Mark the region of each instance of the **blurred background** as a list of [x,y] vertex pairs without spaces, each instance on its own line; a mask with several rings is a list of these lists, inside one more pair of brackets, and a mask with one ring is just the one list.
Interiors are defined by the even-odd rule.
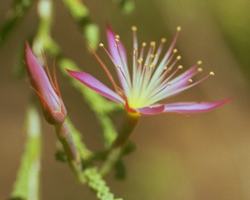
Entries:
[[[213,78],[173,99],[188,101],[213,100],[228,97],[233,99],[232,103],[212,112],[188,117],[180,115],[170,114],[143,118],[138,125],[131,138],[137,145],[137,150],[125,159],[128,172],[125,181],[116,181],[111,174],[108,178],[108,182],[116,195],[122,197],[126,200],[227,200],[250,200],[250,194],[250,93],[250,0],[208,0],[204,1],[196,0],[135,0],[135,10],[129,14],[124,14],[115,3],[110,0],[101,1],[97,0],[84,0],[85,4],[89,7],[92,20],[101,27],[101,38],[105,43],[105,24],[109,22],[120,35],[125,45],[130,48],[132,40],[130,28],[133,24],[138,26],[138,36],[141,41],[159,40],[162,36],[170,40],[179,24],[183,27],[177,46],[181,53],[183,65],[188,67],[198,60],[203,60],[205,71],[213,70],[217,74]],[[13,75],[13,67],[19,64],[19,57],[18,52],[23,41],[35,32],[37,23],[36,5],[34,5],[25,18],[16,28],[7,41],[0,49],[0,126],[1,130],[0,149],[0,199],[6,199],[11,191],[18,167],[21,155],[24,149],[25,135],[23,127],[25,109],[27,105],[30,88],[27,80],[17,80]],[[96,198],[88,188],[78,184],[66,166],[55,161],[54,156],[56,138],[52,127],[43,122],[43,145],[41,199],[51,200],[86,199],[91,200]],[[87,52],[85,44],[78,29],[60,1],[55,1],[56,10],[52,36],[61,46],[66,55],[74,60],[85,70],[106,81],[102,72],[92,56]],[[69,113],[77,126],[82,132],[87,143],[94,149],[99,149],[101,142],[100,128],[93,113],[82,100],[79,94],[62,77],[58,77]],[[7,11],[11,4],[10,0],[0,1],[0,25],[4,21]]]

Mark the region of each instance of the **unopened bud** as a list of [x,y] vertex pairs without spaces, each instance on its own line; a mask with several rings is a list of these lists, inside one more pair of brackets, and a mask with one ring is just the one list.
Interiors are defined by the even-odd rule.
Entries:
[[64,122],[67,112],[62,99],[61,96],[56,79],[50,80],[52,79],[49,74],[45,70],[41,64],[38,60],[34,55],[28,44],[26,44],[25,53],[26,68],[28,73],[31,84],[37,95],[40,101],[46,119],[49,123],[54,124],[58,124]]

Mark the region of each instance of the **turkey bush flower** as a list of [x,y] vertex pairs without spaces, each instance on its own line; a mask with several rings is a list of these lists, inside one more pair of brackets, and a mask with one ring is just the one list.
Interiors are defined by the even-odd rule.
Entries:
[[31,84],[37,95],[39,99],[42,106],[45,117],[48,122],[52,124],[58,124],[63,123],[64,120],[67,114],[66,109],[62,100],[60,92],[55,76],[51,77],[49,71],[45,69],[39,61],[34,55],[28,44],[26,44],[25,51],[25,55],[26,67],[29,77]]
[[151,115],[163,113],[198,113],[212,110],[228,102],[228,99],[219,100],[210,102],[189,102],[163,103],[158,103],[168,98],[178,94],[199,84],[211,76],[215,75],[213,71],[194,81],[193,79],[196,75],[200,74],[203,70],[200,66],[202,62],[199,61],[193,66],[181,73],[180,71],[183,70],[183,66],[178,64],[181,57],[175,47],[176,43],[181,27],[177,27],[176,33],[166,53],[163,53],[163,48],[166,41],[165,37],[161,39],[158,46],[155,41],[152,41],[148,44],[143,41],[140,45],[137,38],[137,29],[134,25],[132,28],[133,38],[133,48],[131,54],[132,57],[130,65],[127,58],[127,54],[125,48],[120,40],[120,36],[115,34],[110,27],[107,27],[107,31],[108,49],[105,48],[103,42],[99,45],[107,54],[113,63],[119,79],[119,84],[117,84],[108,68],[99,56],[94,51],[93,53],[100,65],[104,70],[112,84],[113,89],[111,89],[88,73],[68,70],[68,72],[71,76],[96,92],[110,100],[120,104],[123,104],[128,112],[136,113],[146,115]]

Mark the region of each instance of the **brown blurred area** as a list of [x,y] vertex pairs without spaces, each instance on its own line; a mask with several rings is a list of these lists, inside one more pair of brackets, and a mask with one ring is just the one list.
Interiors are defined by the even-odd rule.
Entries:
[[[100,25],[102,38],[105,38],[104,29],[106,23],[110,23],[120,35],[125,45],[131,47],[131,37],[130,26],[136,24],[139,30],[138,32],[140,41],[158,40],[163,36],[171,39],[177,25],[182,25],[182,30],[178,45],[184,66],[190,66],[199,59],[203,60],[205,71],[214,70],[217,75],[201,85],[171,100],[191,100],[196,101],[218,99],[228,97],[232,97],[232,102],[224,107],[209,113],[196,115],[188,117],[180,115],[169,114],[142,118],[131,139],[137,144],[137,151],[125,159],[128,173],[125,181],[115,181],[112,175],[107,179],[115,193],[127,200],[218,200],[250,200],[250,128],[249,119],[250,115],[249,94],[250,85],[241,69],[240,63],[235,57],[221,31],[220,24],[216,22],[211,6],[215,0],[200,1],[196,0],[153,0],[136,0],[136,9],[132,14],[128,15],[121,14],[119,8],[110,1],[86,0],[85,2],[89,7],[92,19]],[[23,126],[25,109],[27,105],[30,88],[27,81],[14,79],[12,67],[18,64],[18,49],[23,41],[35,32],[37,23],[35,4],[23,21],[19,24],[3,47],[0,48],[0,126],[1,130],[0,151],[0,199],[6,199],[11,191],[24,147],[25,137]],[[55,137],[52,127],[43,122],[43,150],[41,184],[41,193],[42,199],[51,200],[85,199],[94,200],[95,196],[85,187],[78,184],[66,166],[54,161]],[[56,1],[56,9],[53,33],[53,37],[62,47],[65,54],[75,60],[84,70],[88,71],[101,78],[104,76],[98,65],[85,49],[85,44],[75,24],[60,1]],[[60,82],[64,98],[70,114],[92,148],[98,148],[101,143],[100,129],[93,113],[81,99],[79,94],[71,88],[64,78],[60,77]],[[0,23],[2,23],[11,1],[0,1]],[[229,1],[248,6],[247,0]],[[239,9],[236,4],[232,9]]]

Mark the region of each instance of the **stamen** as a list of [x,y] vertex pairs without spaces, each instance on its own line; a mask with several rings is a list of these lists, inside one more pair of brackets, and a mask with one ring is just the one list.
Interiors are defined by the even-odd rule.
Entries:
[[174,54],[178,52],[178,49],[175,48],[173,51]]
[[133,65],[132,69],[133,73],[132,73],[133,75],[132,80],[133,78],[133,83],[137,82],[136,81],[137,73],[137,64],[138,56],[140,56],[138,51],[138,46],[137,33],[136,35],[137,28],[136,26],[132,26],[131,29],[133,33]]
[[[158,61],[163,48],[165,41],[166,43],[166,38],[161,38],[161,41],[159,42],[161,42],[154,56],[154,58],[151,64],[152,65],[156,66],[156,65]],[[151,72],[152,74],[152,71]]]
[[181,60],[182,57],[179,55],[175,58],[178,60]]
[[156,67],[154,66],[156,65],[152,63],[149,67],[152,68]]
[[198,60],[197,63],[197,65],[201,65],[203,62],[200,60]]
[[120,38],[120,36],[119,35],[115,35],[115,38],[119,40]]
[[117,84],[116,84],[115,80],[114,80],[112,75],[105,64],[104,63],[101,58],[97,55],[95,51],[92,51],[92,53],[97,60],[100,65],[104,71],[111,82],[113,86],[116,91],[120,91],[121,90]]
[[203,68],[199,67],[197,70],[198,72],[202,72],[203,70]]
[[176,32],[180,32],[181,30],[181,26],[177,26],[176,30],[178,31]]
[[179,69],[183,69],[183,65],[179,65],[178,68]]
[[194,81],[191,79],[189,79],[188,82],[191,83]]
[[105,47],[103,43],[99,43],[99,47],[102,47],[105,52],[108,56],[115,66],[116,66],[115,62],[112,56],[109,52]]
[[143,60],[143,58],[140,58],[137,60],[139,64],[142,64]]
[[168,40],[165,38],[161,38],[161,42],[164,43]]
[[156,42],[155,41],[151,41],[150,44],[151,46],[155,46],[156,44]]
[[215,76],[215,74],[212,70],[209,74],[211,76]]
[[133,32],[137,31],[137,27],[136,26],[132,26],[131,29]]
[[168,84],[166,83],[171,79],[177,74],[179,70],[183,69],[183,67],[184,66],[180,65],[170,74],[169,74],[173,68],[176,63],[173,63],[163,75],[163,76],[160,77],[162,78],[166,77],[166,79],[162,82],[161,86],[162,85]]

